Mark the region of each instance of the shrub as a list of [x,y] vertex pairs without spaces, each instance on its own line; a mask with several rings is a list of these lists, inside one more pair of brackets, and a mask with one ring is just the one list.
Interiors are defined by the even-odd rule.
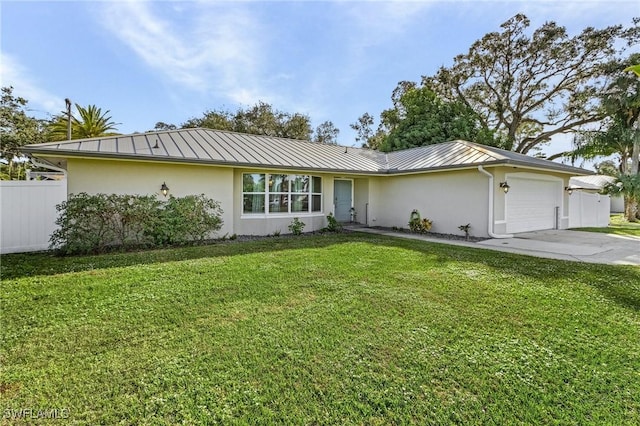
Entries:
[[469,222],[468,224],[464,225],[461,225],[457,228],[459,229],[465,233],[465,239],[468,240],[470,235],[470,230],[471,226]]
[[411,212],[410,219],[408,224],[411,231],[417,233],[425,233],[430,231],[432,225],[432,221],[426,218],[421,219],[420,214],[416,208]]
[[328,217],[327,215],[327,220],[328,224],[326,228],[327,231],[332,232],[341,232],[342,230],[342,225],[340,224],[332,213],[329,213]]
[[164,205],[161,211],[161,219],[163,223],[162,227],[157,228],[156,239],[160,244],[183,244],[190,241],[201,241],[209,237],[211,233],[220,229],[223,222],[221,218],[222,212],[219,203],[202,194],[200,195],[189,195],[184,197],[178,198],[171,196]]
[[68,200],[55,207],[60,213],[56,223],[59,227],[50,237],[50,247],[56,249],[63,254],[94,253],[129,247],[150,247],[167,244],[182,243],[189,240],[202,240],[212,232],[219,230],[222,225],[221,210],[218,203],[202,195],[170,200],[164,203],[153,196],[105,194],[90,195],[86,193],[70,195]]
[[288,225],[288,229],[295,235],[300,235],[306,225],[305,223],[299,220],[299,218],[295,217],[292,222]]

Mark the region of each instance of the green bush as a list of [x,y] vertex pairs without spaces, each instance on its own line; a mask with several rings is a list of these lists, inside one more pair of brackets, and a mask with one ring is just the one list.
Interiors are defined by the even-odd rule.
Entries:
[[327,220],[328,224],[326,230],[330,232],[341,232],[342,230],[342,225],[340,224],[332,213],[329,213],[328,217],[327,215]]
[[104,194],[90,195],[86,193],[70,195],[68,200],[55,207],[60,213],[56,223],[59,227],[50,237],[50,247],[64,254],[96,253],[131,247],[151,247],[172,244],[181,244],[188,241],[205,239],[211,232],[219,230],[222,226],[221,211],[219,204],[203,195],[178,198],[173,197],[166,202],[159,201],[155,196]]
[[306,225],[305,223],[299,220],[299,218],[295,217],[292,222],[288,225],[288,229],[295,235],[301,235],[303,230]]
[[201,241],[209,237],[212,232],[220,229],[223,222],[221,217],[222,213],[219,203],[203,195],[189,195],[184,197],[178,198],[171,196],[165,204],[161,212],[162,225],[155,234],[156,240],[159,244],[164,245],[184,244],[190,241]]
[[411,212],[410,219],[408,224],[411,231],[417,233],[426,233],[430,231],[432,225],[432,221],[426,218],[421,219],[420,214],[416,208]]

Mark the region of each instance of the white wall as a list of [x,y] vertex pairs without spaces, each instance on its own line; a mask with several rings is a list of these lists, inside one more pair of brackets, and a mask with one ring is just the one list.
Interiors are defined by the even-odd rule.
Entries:
[[355,178],[354,181],[354,200],[353,200],[356,216],[356,222],[362,224],[367,224],[368,220],[369,196],[369,178]]
[[90,194],[103,193],[107,194],[156,195],[163,200],[160,190],[163,181],[169,187],[171,195],[178,197],[203,194],[219,202],[224,212],[222,216],[224,223],[222,228],[214,237],[233,233],[234,222],[233,211],[233,169],[220,167],[163,163],[102,160],[74,159],[69,158],[68,163],[68,194],[75,194],[83,192]]
[[55,206],[66,200],[67,188],[67,180],[60,181],[0,181],[0,221],[1,225],[0,248],[0,253],[11,253],[44,250],[48,249],[50,237],[57,227],[55,224],[58,214]]
[[370,201],[369,226],[399,227],[408,228],[411,211],[416,208],[424,218],[433,220],[432,232],[448,234],[465,235],[457,227],[471,223],[470,233],[472,236],[487,237],[488,207],[488,196],[487,177],[476,170],[457,171],[398,176],[372,177],[369,192]]
[[604,195],[577,190],[572,193],[569,198],[569,228],[592,227],[605,227],[609,225],[610,211],[610,196]]

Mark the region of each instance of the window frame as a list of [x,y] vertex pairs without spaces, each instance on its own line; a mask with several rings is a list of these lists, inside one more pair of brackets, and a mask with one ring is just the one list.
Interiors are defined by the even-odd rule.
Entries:
[[[261,172],[254,172],[248,171],[242,173],[242,192],[241,196],[242,204],[241,218],[245,218],[286,217],[323,215],[323,176],[301,173]],[[249,191],[245,192],[245,175],[264,175],[264,191]],[[245,196],[263,196],[264,210],[259,212],[245,212]],[[283,203],[287,205],[286,211],[271,211],[272,196],[279,196],[281,201],[284,195],[284,202],[280,201],[280,207]],[[308,208],[304,211],[292,211],[294,207],[294,197],[303,197],[307,197],[306,203]],[[294,191],[294,183],[300,178],[307,178],[306,191]],[[285,178],[287,187],[286,191],[281,187],[276,191],[272,191],[276,178],[281,176]],[[314,199],[320,199],[319,210],[314,210]]]

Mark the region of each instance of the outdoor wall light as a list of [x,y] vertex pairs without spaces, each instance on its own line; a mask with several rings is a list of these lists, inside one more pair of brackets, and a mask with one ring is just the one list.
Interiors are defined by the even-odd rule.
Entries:
[[499,183],[499,187],[502,188],[502,189],[505,194],[509,192],[510,187],[507,182],[508,181],[504,181]]
[[567,187],[564,188],[565,190],[568,194],[569,195],[571,195],[573,191],[573,189],[572,188],[567,186]]
[[164,196],[166,197],[167,196],[169,192],[169,188],[164,181],[163,184],[161,186],[160,190],[163,195]]

